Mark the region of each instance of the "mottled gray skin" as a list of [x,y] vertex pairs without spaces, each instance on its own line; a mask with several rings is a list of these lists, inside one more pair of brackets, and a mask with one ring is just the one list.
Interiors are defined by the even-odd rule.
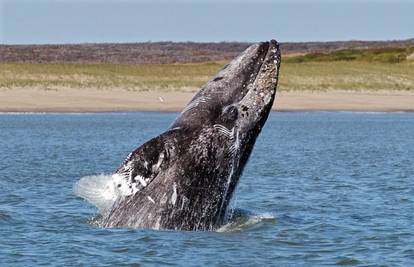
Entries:
[[[277,42],[273,40],[251,46],[225,67],[199,91],[166,132],[152,139],[131,153],[116,173],[140,185],[140,190],[135,194],[121,199],[113,205],[112,210],[104,221],[104,225],[110,227],[121,227],[188,230],[215,230],[226,220],[226,211],[233,192],[254,145],[255,141],[263,126],[271,109],[275,96],[281,57]],[[135,176],[145,180],[144,186]]]

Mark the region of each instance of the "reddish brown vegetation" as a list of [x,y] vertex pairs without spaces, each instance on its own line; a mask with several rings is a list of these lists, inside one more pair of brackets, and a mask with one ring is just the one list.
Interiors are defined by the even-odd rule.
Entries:
[[[176,63],[199,62],[228,60],[234,57],[251,44],[249,43],[226,42],[218,43],[191,43],[156,42],[154,43],[103,44],[81,44],[59,45],[0,45],[0,62],[20,62],[43,63],[123,63],[128,64],[163,63]],[[399,47],[407,47],[414,46],[414,39],[400,41],[358,41],[336,42],[314,42],[292,43],[283,43],[282,46],[283,55],[296,54],[304,54],[318,52],[328,52],[343,49],[354,48],[352,49]]]

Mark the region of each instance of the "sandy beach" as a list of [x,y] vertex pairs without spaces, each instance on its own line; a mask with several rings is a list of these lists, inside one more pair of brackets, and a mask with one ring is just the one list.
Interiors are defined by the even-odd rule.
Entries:
[[[23,88],[19,89],[0,89],[0,112],[83,112],[138,111],[158,111],[162,112],[173,111],[180,111],[193,96],[195,92],[151,91],[129,91],[121,89],[102,90],[94,89],[77,89],[67,88],[56,90],[47,90]],[[301,91],[285,92],[277,92],[277,98],[272,110],[281,111],[314,111],[321,110],[332,111],[336,110],[353,111],[414,111],[414,92],[398,91],[361,92],[357,91],[333,91],[321,92]]]

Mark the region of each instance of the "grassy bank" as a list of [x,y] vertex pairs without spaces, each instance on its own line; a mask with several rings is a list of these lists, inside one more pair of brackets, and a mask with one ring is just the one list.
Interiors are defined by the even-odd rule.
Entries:
[[140,65],[116,64],[43,64],[21,63],[9,63],[5,64],[0,64],[0,88],[16,88],[25,87],[42,88],[51,90],[65,87],[78,88],[93,88],[102,89],[121,88],[134,91],[160,90],[181,91],[191,91],[199,87],[215,73],[223,64],[219,63],[189,64],[144,64]]
[[280,82],[280,89],[289,91],[306,90],[414,90],[414,64],[406,62],[397,64],[391,64],[359,62],[312,62],[299,64],[291,63],[287,63],[282,66]]
[[[120,88],[133,91],[161,90],[176,91],[195,91],[216,73],[223,66],[225,62],[211,62],[196,64],[150,64],[138,65],[116,64],[43,64],[21,63],[0,63],[0,89],[27,88],[38,88],[48,90],[53,90],[65,88],[90,88],[103,89]],[[414,61],[406,60],[412,50],[391,50],[357,52],[344,50],[328,54],[313,54],[287,58],[283,60],[280,76],[279,89],[283,91],[314,90],[414,90]]]

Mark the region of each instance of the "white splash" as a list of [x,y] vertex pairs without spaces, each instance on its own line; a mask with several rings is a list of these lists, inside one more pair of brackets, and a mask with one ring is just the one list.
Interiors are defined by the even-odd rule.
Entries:
[[74,189],[74,193],[78,196],[88,201],[92,204],[96,206],[101,214],[104,215],[108,213],[112,207],[113,204],[118,198],[127,196],[133,194],[133,190],[128,183],[126,178],[118,174],[109,175],[105,175],[100,175],[87,176],[83,177],[75,184]]
[[216,230],[218,232],[237,232],[245,230],[254,227],[260,227],[264,223],[276,223],[276,219],[274,215],[270,213],[256,214],[251,213],[242,211],[236,211],[236,214],[230,218],[226,223]]

